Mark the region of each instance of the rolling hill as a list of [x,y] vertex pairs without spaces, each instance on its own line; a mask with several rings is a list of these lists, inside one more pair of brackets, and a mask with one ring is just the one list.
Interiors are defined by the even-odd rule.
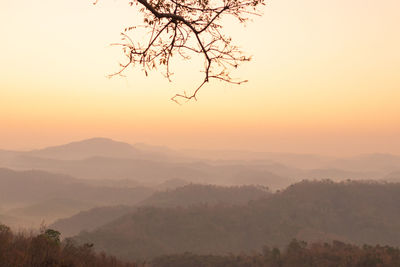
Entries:
[[8,169],[0,169],[0,200],[3,205],[31,204],[37,202],[44,201],[55,198],[72,199],[100,204],[134,204],[144,199],[153,193],[152,189],[143,187],[131,188],[123,188],[100,186],[89,185],[75,178],[65,175],[33,170],[29,171],[16,171]]
[[151,195],[155,190],[145,187],[124,188],[120,187],[113,187],[94,185],[90,185],[78,179],[65,175],[33,170],[29,171],[16,171],[8,169],[0,169],[0,201],[2,205],[2,215],[8,218],[13,218],[9,224],[11,226],[32,226],[34,223],[37,227],[43,219],[47,224],[56,219],[69,216],[81,210],[89,209],[97,206],[126,204],[127,205],[133,205]]
[[142,207],[114,221],[91,232],[83,232],[74,239],[78,241],[94,243],[96,248],[118,256],[124,259],[150,258],[165,254],[183,253],[187,251],[202,254],[214,253],[221,254],[256,250],[265,245],[283,247],[296,237],[304,240],[319,241],[340,240],[357,244],[382,244],[400,246],[400,205],[400,184],[389,184],[358,182],[349,182],[335,183],[330,181],[316,182],[305,181],[289,187],[285,190],[267,198],[252,201],[245,205],[203,205],[186,208],[172,208]]
[[237,204],[245,204],[250,201],[268,197],[272,194],[265,188],[258,186],[246,186],[226,187],[207,185],[202,185],[190,184],[185,186],[164,191],[156,192],[149,197],[133,206],[114,206],[94,208],[89,210],[80,212],[76,215],[58,220],[48,227],[61,231],[64,237],[69,237],[77,234],[82,231],[88,231],[93,230],[114,220],[121,216],[133,211],[139,207],[147,206],[158,207],[186,207],[203,204],[211,205],[222,204],[232,205]]

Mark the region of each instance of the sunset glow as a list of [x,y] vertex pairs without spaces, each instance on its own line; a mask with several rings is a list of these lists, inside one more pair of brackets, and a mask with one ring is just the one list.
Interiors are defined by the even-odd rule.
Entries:
[[27,1],[0,0],[0,7],[0,52],[0,149],[30,149],[97,136],[104,136],[132,143],[144,142],[181,148],[240,149],[263,151],[332,154],[353,154],[379,152],[400,154],[400,15],[400,2],[396,0],[374,1],[370,0],[338,1],[313,0],[301,1],[269,1],[263,9],[264,15],[245,25],[230,23],[225,29],[253,60],[240,66],[234,75],[250,81],[239,86],[213,81],[206,85],[198,95],[198,101],[191,101],[180,106],[169,100],[174,94],[193,90],[201,80],[201,61],[176,62],[172,69],[175,74],[171,83],[155,70],[147,77],[137,68],[126,73],[127,77],[115,77],[109,80],[106,76],[118,69],[118,63],[124,59],[119,48],[109,46],[120,39],[119,34],[123,28],[141,20],[135,7],[130,7],[126,1],[100,1],[95,7],[91,1],[63,1],[59,0]]

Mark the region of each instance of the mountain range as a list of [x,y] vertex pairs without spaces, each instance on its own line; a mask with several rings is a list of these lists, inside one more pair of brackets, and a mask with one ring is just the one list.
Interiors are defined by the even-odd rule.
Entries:
[[172,179],[179,179],[199,183],[226,184],[236,185],[245,184],[260,184],[268,186],[273,189],[281,189],[296,181],[303,179],[319,179],[323,178],[336,180],[355,179],[382,179],[393,172],[400,171],[400,156],[385,154],[373,154],[344,158],[337,158],[314,155],[268,153],[239,151],[212,151],[190,150],[175,150],[165,147],[147,145],[142,143],[133,145],[104,138],[94,138],[62,145],[30,151],[0,151],[0,166],[20,170],[28,170],[35,169],[66,174],[82,179],[109,180],[130,180],[144,185],[155,184]]
[[12,222],[12,225],[36,225],[43,220],[48,223],[97,207],[124,205],[131,206],[143,201],[156,191],[172,189],[192,183],[226,186],[255,185],[267,186],[272,192],[284,189],[292,184],[305,179],[313,180],[330,179],[335,181],[360,180],[400,181],[400,156],[385,154],[372,154],[343,158],[314,155],[270,153],[239,151],[176,150],[161,146],[154,146],[141,143],[132,145],[105,138],[93,138],[66,144],[29,151],[12,151],[0,150],[0,220]]

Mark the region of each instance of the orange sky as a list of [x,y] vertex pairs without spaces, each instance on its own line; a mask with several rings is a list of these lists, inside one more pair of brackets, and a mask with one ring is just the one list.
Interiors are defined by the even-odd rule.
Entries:
[[29,149],[97,136],[108,137],[133,143],[140,142],[169,145],[176,147],[249,149],[253,150],[339,154],[353,154],[371,152],[387,152],[400,154],[400,15],[400,0],[338,0],[268,1],[263,16],[244,28],[230,23],[226,29],[254,60],[241,66],[235,74],[240,78],[249,79],[249,83],[239,86],[214,82],[207,85],[198,95],[199,101],[179,106],[168,99],[175,94],[195,87],[194,81],[201,81],[200,62],[176,62],[174,82],[170,83],[155,72],[146,78],[139,70],[130,71],[127,78],[106,79],[106,75],[116,70],[121,56],[120,49],[108,45],[119,40],[119,33],[124,27],[135,24],[140,18],[134,7],[130,8],[124,0],[103,0],[94,7],[90,1],[67,1],[55,0],[29,1],[0,0],[0,149]]

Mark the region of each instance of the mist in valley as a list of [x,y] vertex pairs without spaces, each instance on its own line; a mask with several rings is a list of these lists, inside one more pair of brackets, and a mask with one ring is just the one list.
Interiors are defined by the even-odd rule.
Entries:
[[399,181],[400,156],[386,154],[372,154],[349,157],[330,157],[315,155],[243,152],[182,150],[141,144],[135,145],[104,138],[93,138],[30,151],[1,151],[0,174],[0,221],[16,232],[26,229],[36,232],[43,227],[60,232],[62,240],[73,240],[78,244],[94,244],[95,251],[102,251],[126,261],[151,259],[165,255],[189,252],[201,255],[235,253],[256,251],[265,246],[283,248],[294,239],[313,243],[338,241],[356,245],[371,244],[383,244],[397,247],[400,243],[399,207],[400,185]]

